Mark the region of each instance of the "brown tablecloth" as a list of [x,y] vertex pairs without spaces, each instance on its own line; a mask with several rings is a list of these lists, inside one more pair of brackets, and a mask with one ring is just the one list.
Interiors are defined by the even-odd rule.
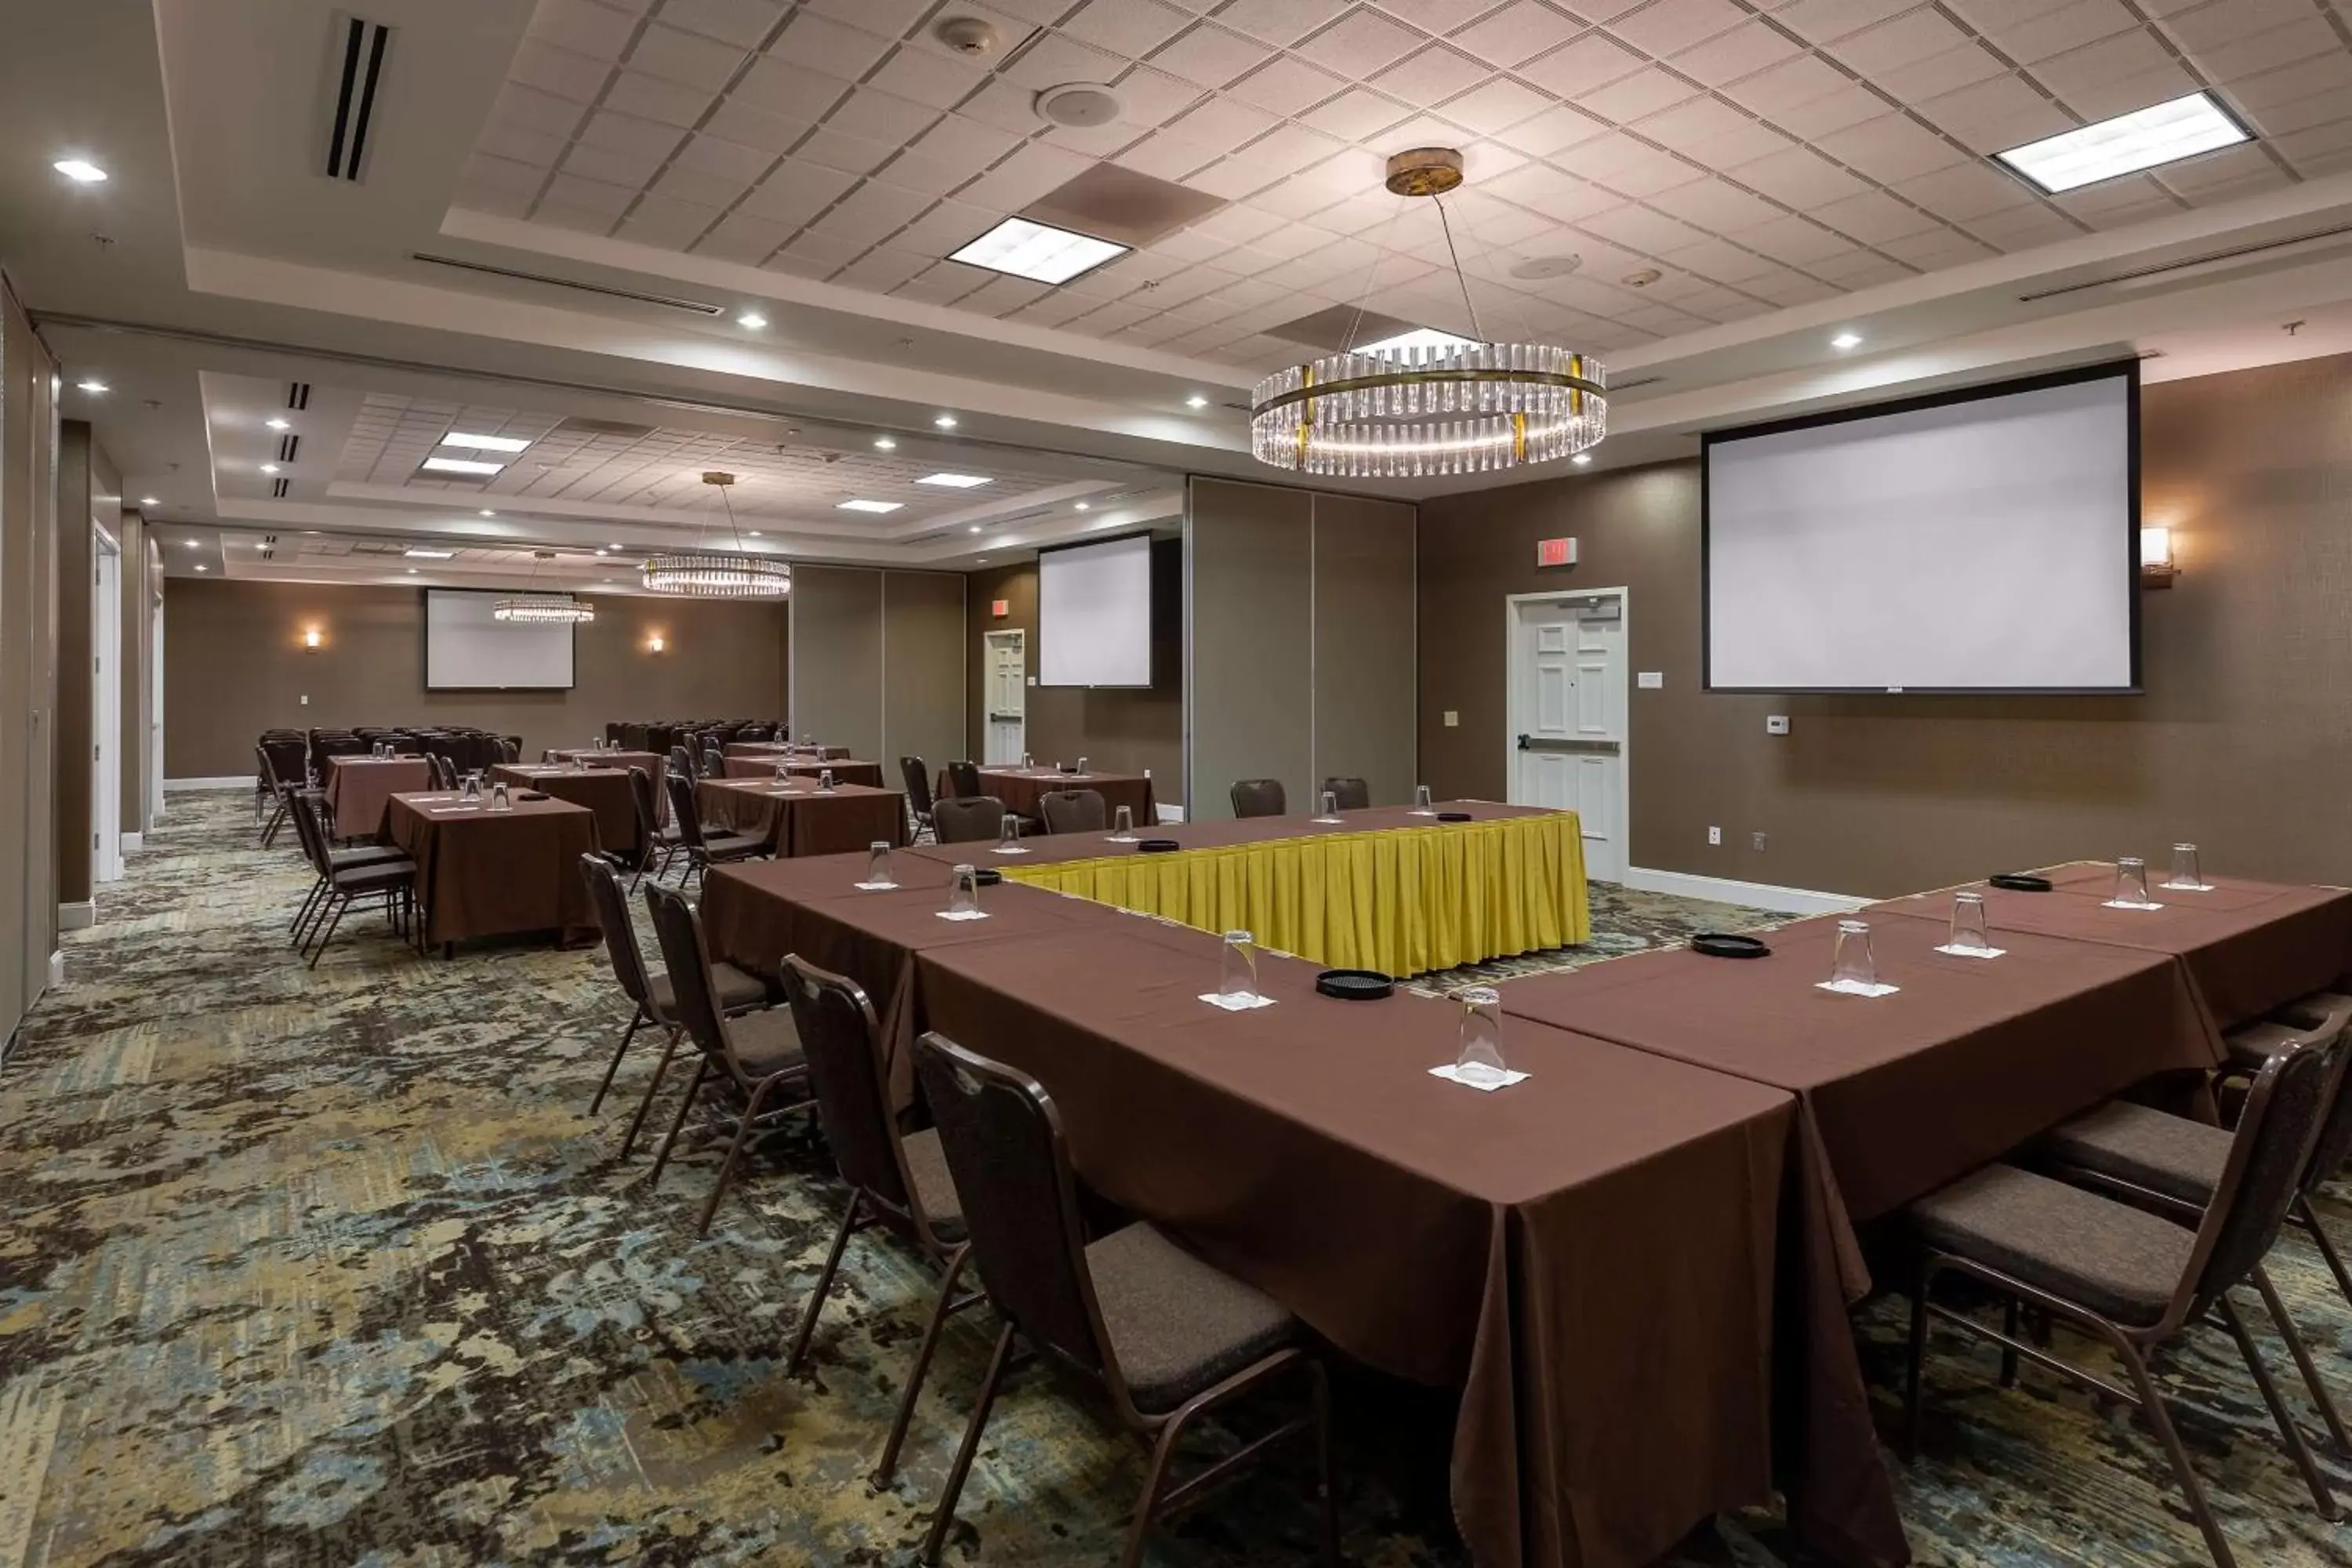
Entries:
[[792,857],[824,856],[866,850],[876,840],[901,847],[908,841],[903,796],[897,791],[843,784],[828,795],[806,780],[780,790],[772,780],[704,780],[698,785],[697,799],[704,822],[737,832],[756,833],[767,841],[773,855]]
[[338,838],[373,837],[382,827],[386,800],[394,793],[428,790],[433,783],[430,762],[421,756],[380,760],[363,756],[329,756],[323,763],[325,795],[333,813],[333,832]]
[[594,813],[562,800],[515,801],[506,811],[492,811],[484,804],[463,807],[456,795],[440,794],[393,795],[386,807],[386,836],[417,861],[416,883],[425,942],[445,943],[473,937],[553,931],[565,942],[593,941],[599,931],[583,877],[579,858],[600,848]]
[[879,763],[854,760],[818,761],[791,760],[779,754],[753,756],[729,755],[722,760],[728,778],[772,778],[776,765],[783,762],[790,775],[815,780],[824,772],[831,771],[837,784],[857,784],[871,788],[887,787],[883,768]]
[[2237,1026],[2307,993],[2326,987],[2352,966],[2352,890],[2278,884],[2207,874],[2210,891],[2181,891],[2160,887],[2166,867],[2149,868],[2149,897],[2163,907],[2149,911],[2107,908],[2115,889],[2112,863],[2077,863],[2047,869],[2053,891],[2026,894],[1985,884],[1894,900],[1870,906],[1864,917],[1900,916],[1931,921],[1947,930],[1955,890],[1981,893],[1995,946],[2005,946],[2008,932],[2032,932],[2178,956],[2210,1023],[2219,1029]]
[[550,752],[557,762],[567,763],[576,758],[587,768],[616,770],[625,777],[628,769],[635,767],[646,770],[654,786],[657,822],[666,826],[669,819],[666,784],[667,755],[646,750],[620,751],[616,750],[560,749]]
[[515,789],[537,790],[587,808],[594,814],[601,847],[635,858],[640,847],[640,834],[628,773],[606,768],[575,770],[541,764],[502,763],[491,769],[492,781],[503,780]]
[[1792,1119],[1788,1095],[1561,1030],[1512,1024],[1512,1058],[1533,1077],[1489,1095],[1428,1076],[1456,1054],[1458,1008],[1403,994],[1375,1005],[1334,1002],[1313,993],[1314,965],[1263,955],[1259,984],[1275,1006],[1227,1015],[1196,999],[1216,978],[1217,939],[1123,916],[1031,937],[933,946],[918,956],[919,991],[931,1027],[1036,1076],[1060,1108],[1079,1173],[1111,1199],[1168,1228],[1204,1257],[1278,1300],[1345,1352],[1392,1374],[1464,1391],[1454,1434],[1452,1491],[1455,1518],[1478,1563],[1630,1568],[1655,1561],[1697,1521],[1768,1492],[1774,1242]]
[[823,746],[814,754],[807,746],[793,746],[786,742],[729,742],[722,745],[722,754],[727,757],[746,756],[764,756],[772,759],[787,753],[798,757],[810,757],[818,753],[825,761],[852,759],[854,752],[848,746]]
[[1126,805],[1139,831],[1153,828],[1157,822],[1151,780],[1140,774],[1123,774],[1091,772],[1082,774],[1063,773],[1050,768],[1034,770],[983,768],[978,771],[982,793],[1001,800],[1008,810],[1031,820],[1042,820],[1041,795],[1067,790],[1092,790],[1104,796],[1106,823],[1115,822],[1118,807]]

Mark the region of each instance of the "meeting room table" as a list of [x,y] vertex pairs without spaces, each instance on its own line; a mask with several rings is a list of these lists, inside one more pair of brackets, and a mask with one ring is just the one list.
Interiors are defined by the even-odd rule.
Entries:
[[768,844],[770,854],[781,857],[815,857],[866,850],[877,840],[897,848],[908,842],[904,796],[898,791],[842,783],[826,791],[814,779],[794,774],[780,784],[772,777],[701,780],[697,788],[697,803],[706,824],[727,830],[757,835]]
[[1104,797],[1106,822],[1115,821],[1118,806],[1127,806],[1137,829],[1154,827],[1158,819],[1150,775],[1100,772],[1067,773],[1054,767],[1035,768],[984,767],[977,771],[982,793],[1002,802],[1007,810],[1032,822],[1043,822],[1042,795],[1059,791],[1091,790]]
[[837,784],[856,784],[876,789],[887,786],[884,770],[879,763],[845,757],[819,760],[812,753],[788,753],[780,750],[739,756],[731,746],[722,762],[727,778],[772,778],[778,767],[782,765],[788,775],[814,781],[829,771]]
[[769,742],[729,742],[722,744],[722,754],[726,756],[772,757],[787,754],[815,761],[834,761],[854,759],[854,750],[846,745],[818,745],[778,741]]
[[595,812],[562,799],[528,800],[516,794],[506,809],[494,808],[487,795],[469,801],[454,793],[394,794],[386,804],[385,837],[415,859],[419,946],[440,944],[446,957],[457,941],[551,931],[566,946],[596,941],[600,928],[581,872],[580,858],[601,848]]
[[429,790],[434,781],[428,758],[414,755],[384,759],[350,753],[327,757],[322,763],[324,792],[331,812],[334,836],[341,839],[373,838],[382,829],[386,803],[394,793]]
[[634,796],[627,772],[604,767],[574,767],[560,763],[499,763],[490,770],[490,781],[508,783],[511,791],[536,790],[584,807],[594,813],[601,847],[635,860],[640,847],[640,837]]

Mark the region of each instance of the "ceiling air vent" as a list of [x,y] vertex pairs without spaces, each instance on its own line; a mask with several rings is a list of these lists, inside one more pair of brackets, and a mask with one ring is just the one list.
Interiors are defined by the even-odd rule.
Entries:
[[355,183],[362,180],[384,63],[392,35],[389,26],[342,15],[331,33],[333,47],[330,63],[331,111],[327,129],[324,171],[330,177]]
[[284,499],[289,495],[290,482],[287,478],[279,477],[273,480],[271,491],[272,499]]
[[307,409],[310,404],[312,390],[311,384],[300,381],[290,382],[286,406],[290,410],[298,411]]
[[686,298],[667,296],[622,288],[581,282],[559,277],[422,252],[411,254],[413,260],[436,266],[688,311],[714,318],[725,312],[724,305]]
[[301,438],[297,435],[289,433],[281,437],[278,451],[278,460],[282,463],[296,462]]
[[613,437],[637,441],[654,433],[654,426],[647,425],[581,416],[572,416],[562,420],[551,434],[566,434],[593,437]]
[[2316,259],[2343,248],[2347,237],[2352,237],[2352,223],[2183,257],[2020,295],[2020,302],[2030,303],[2102,288],[2136,289],[2218,275],[2263,263]]

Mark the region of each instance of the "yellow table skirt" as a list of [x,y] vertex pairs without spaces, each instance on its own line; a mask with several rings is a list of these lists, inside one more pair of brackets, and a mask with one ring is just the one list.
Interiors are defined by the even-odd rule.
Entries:
[[1401,977],[1516,953],[1584,942],[1589,937],[1589,912],[1578,816],[1562,812],[1441,826],[1329,834],[1158,854],[1088,859],[1004,870],[1011,880],[1168,918],[1207,931],[1248,929],[1259,944],[1335,967],[1372,968]]

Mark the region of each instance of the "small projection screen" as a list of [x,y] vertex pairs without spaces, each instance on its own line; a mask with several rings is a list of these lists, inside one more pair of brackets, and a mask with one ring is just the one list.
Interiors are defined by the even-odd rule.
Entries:
[[2138,690],[2138,371],[2135,362],[1707,436],[1703,447],[1702,555],[1706,684],[1712,691],[2120,693]]
[[1145,532],[1089,543],[1039,552],[1039,684],[1049,687],[1145,688],[1151,686],[1151,540]]
[[570,624],[551,625],[500,621],[494,616],[498,593],[425,589],[425,682],[426,690],[504,689],[566,689],[574,686],[574,627]]

